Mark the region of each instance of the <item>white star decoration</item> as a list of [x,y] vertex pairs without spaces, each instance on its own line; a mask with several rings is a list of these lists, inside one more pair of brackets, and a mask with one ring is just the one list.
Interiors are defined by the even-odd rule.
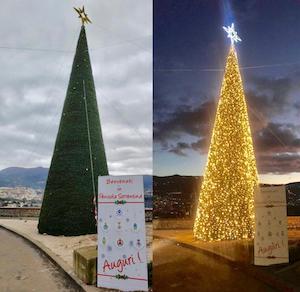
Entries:
[[228,27],[223,26],[223,28],[227,33],[227,37],[231,39],[231,44],[234,45],[234,43],[240,42],[241,40],[241,38],[240,38],[235,30],[234,25],[234,23],[232,23],[231,26],[226,26]]

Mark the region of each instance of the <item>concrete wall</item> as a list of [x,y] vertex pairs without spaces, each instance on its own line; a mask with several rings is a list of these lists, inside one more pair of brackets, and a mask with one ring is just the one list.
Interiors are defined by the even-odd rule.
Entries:
[[153,222],[153,229],[192,229],[193,227],[193,220],[185,219],[176,219],[170,218],[172,219],[154,219]]
[[[172,219],[154,219],[153,222],[153,229],[191,229],[193,228],[194,220],[184,219],[176,219],[170,218]],[[300,216],[288,216],[288,229],[300,229]]]
[[41,208],[35,207],[16,208],[10,207],[1,207],[0,210],[0,217],[39,217],[40,209]]
[[[40,212],[40,208],[28,207],[23,208],[5,207],[0,207],[0,217],[39,217]],[[151,222],[152,220],[152,209],[148,208],[150,209],[146,209],[145,214],[146,222]]]

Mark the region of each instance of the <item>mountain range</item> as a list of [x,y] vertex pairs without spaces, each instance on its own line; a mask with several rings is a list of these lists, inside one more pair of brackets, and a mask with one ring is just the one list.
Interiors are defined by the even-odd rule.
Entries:
[[[46,184],[49,169],[41,167],[31,168],[14,167],[10,167],[0,171],[0,187],[26,187],[34,189],[44,189]],[[145,189],[152,189],[152,176],[148,175],[144,175],[144,183]]]
[[0,171],[0,187],[26,187],[36,189],[44,189],[46,183],[48,172],[48,168],[39,167],[33,168],[10,167]]

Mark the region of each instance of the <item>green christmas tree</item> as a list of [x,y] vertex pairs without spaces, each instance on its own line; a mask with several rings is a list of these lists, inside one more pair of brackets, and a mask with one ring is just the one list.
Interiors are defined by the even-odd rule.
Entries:
[[43,202],[40,215],[38,227],[39,232],[54,235],[79,235],[83,234],[96,233],[96,229],[94,198],[97,193],[98,175],[107,175],[108,171],[101,129],[94,83],[88,48],[84,23],[83,23],[79,37],[64,105],[54,151],[46,185]]

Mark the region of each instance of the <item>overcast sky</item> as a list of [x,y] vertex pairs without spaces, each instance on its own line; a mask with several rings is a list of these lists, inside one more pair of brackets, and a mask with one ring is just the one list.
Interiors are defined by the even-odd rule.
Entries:
[[0,169],[13,166],[26,167],[49,167],[69,78],[73,59],[81,24],[72,7],[85,5],[86,11],[93,23],[87,26],[87,35],[98,101],[104,141],[110,174],[152,174],[152,0],[95,0],[91,1],[31,0],[2,0],[0,14],[0,56],[1,63],[0,78],[1,82],[0,93]]

